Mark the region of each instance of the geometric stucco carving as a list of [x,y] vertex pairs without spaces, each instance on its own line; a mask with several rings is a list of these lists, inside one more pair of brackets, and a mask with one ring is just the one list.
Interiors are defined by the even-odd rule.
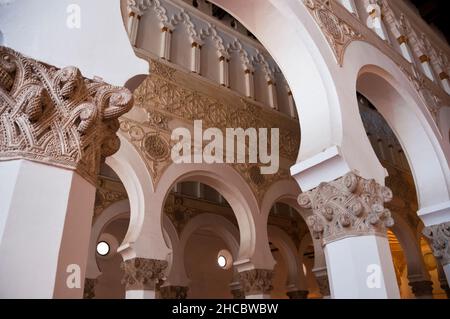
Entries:
[[0,46],[0,160],[25,159],[75,170],[94,185],[102,159],[115,153],[120,145],[116,132],[119,127],[117,118],[131,109],[134,97],[128,89],[109,85],[103,82],[83,78],[78,68],[72,66],[59,69],[26,57],[11,49]]
[[167,261],[141,258],[134,258],[122,262],[121,267],[124,271],[124,275],[122,283],[126,285],[126,290],[151,290],[155,291],[157,286],[162,284],[164,276],[164,271],[167,267],[168,264]]
[[[171,156],[171,149],[175,142],[171,141],[171,136],[173,125],[191,128],[194,120],[202,120],[203,129],[212,128],[219,128],[225,136],[226,128],[279,128],[280,138],[280,156],[287,159],[293,163],[297,156],[300,139],[298,122],[287,119],[273,110],[265,109],[247,99],[233,96],[230,101],[228,94],[223,92],[223,88],[211,88],[209,94],[198,89],[203,84],[162,62],[150,59],[151,73],[134,92],[135,105],[133,111],[120,119],[120,129],[123,134],[135,147],[142,156],[152,178],[152,182],[156,186],[166,168],[172,163]],[[276,174],[266,175],[260,174],[259,164],[246,164],[230,164],[246,180],[258,199],[261,200],[266,190],[276,181],[290,178],[287,170],[281,167]],[[132,112],[146,113],[145,120],[141,120],[141,115],[133,117]],[[171,126],[171,122],[176,123]]]
[[346,47],[354,40],[358,40],[362,39],[362,35],[355,30],[335,14],[332,9],[332,5],[330,0],[302,0],[322,30],[328,42],[331,47],[339,65],[342,66]]
[[322,245],[344,238],[348,237],[372,234],[383,236],[387,236],[387,227],[392,227],[394,223],[389,210],[384,208],[384,204],[392,199],[392,193],[390,189],[377,183],[373,180],[367,180],[352,172],[336,180],[328,183],[322,183],[316,188],[299,196],[298,201],[301,207],[308,209],[312,209],[313,215],[308,218],[307,222],[312,231],[314,238],[322,240]]
[[424,228],[423,233],[428,239],[432,248],[434,256],[438,259],[443,266],[450,264],[450,243],[449,245],[450,237],[450,222],[446,222],[438,225],[434,225],[429,227]]
[[241,286],[246,296],[252,295],[269,294],[273,289],[272,282],[273,274],[273,270],[259,269],[246,270],[248,271],[239,272],[239,278]]

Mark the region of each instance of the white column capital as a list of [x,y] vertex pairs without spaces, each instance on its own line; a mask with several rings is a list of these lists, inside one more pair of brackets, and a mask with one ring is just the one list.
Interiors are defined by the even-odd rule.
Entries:
[[309,217],[307,221],[309,226],[312,230],[313,236],[317,239],[321,239],[324,246],[329,243],[338,240],[349,237],[369,235],[373,235],[386,236],[387,227],[392,227],[394,223],[389,210],[384,208],[384,204],[392,199],[392,193],[390,189],[375,182],[375,180],[367,180],[351,172],[336,180],[328,183],[322,183],[316,188],[308,192],[301,194],[298,199],[299,205],[304,208],[313,210],[313,215]]
[[429,240],[432,247],[434,256],[441,262],[442,266],[450,265],[450,222],[446,222],[438,225],[435,225],[424,228],[423,233]]

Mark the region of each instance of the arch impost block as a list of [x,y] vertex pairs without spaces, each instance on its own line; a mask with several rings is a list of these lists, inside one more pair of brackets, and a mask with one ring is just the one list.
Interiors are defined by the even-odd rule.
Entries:
[[392,199],[392,191],[387,187],[383,186],[372,180],[365,179],[352,172],[334,181],[321,184],[316,188],[299,196],[298,201],[300,206],[306,209],[312,209],[313,215],[308,218],[307,222],[315,238],[321,240],[323,245],[327,244],[334,241],[349,237],[371,235],[386,236],[387,228],[393,226],[394,222],[389,210],[384,207],[384,204]]
[[0,161],[24,159],[70,169],[76,171],[91,183],[95,184],[102,160],[119,150],[120,143],[116,133],[119,127],[118,117],[130,110],[133,104],[133,96],[127,88],[115,87],[103,82],[84,78],[78,68],[71,66],[60,69],[24,56],[13,50],[0,45]]

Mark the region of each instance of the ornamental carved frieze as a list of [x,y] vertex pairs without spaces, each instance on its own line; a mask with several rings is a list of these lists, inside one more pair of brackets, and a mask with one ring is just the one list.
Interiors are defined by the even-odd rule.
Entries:
[[122,183],[119,181],[108,179],[100,176],[97,182],[96,196],[95,201],[94,214],[93,223],[95,223],[97,217],[107,208],[111,205],[115,203],[128,198],[127,193]]
[[392,199],[392,191],[387,187],[383,186],[372,180],[367,180],[352,172],[336,180],[328,183],[322,183],[316,188],[299,196],[298,201],[300,206],[306,209],[312,209],[313,215],[308,218],[307,222],[313,234],[314,238],[322,240],[322,245],[347,237],[371,234],[386,236],[387,231],[387,227],[392,227],[394,223],[389,210],[384,207],[384,204]]
[[126,285],[126,290],[155,290],[158,285],[161,285],[164,279],[164,271],[168,265],[167,261],[141,258],[135,258],[121,262],[121,267],[124,272],[124,276],[121,283]]
[[180,286],[164,286],[159,289],[160,297],[162,299],[186,299],[189,288],[188,287]]
[[[157,112],[159,117],[164,116],[177,119],[191,125],[194,120],[203,120],[203,130],[212,127],[221,129],[225,135],[226,128],[270,128],[274,127],[280,129],[280,155],[295,162],[300,144],[300,130],[297,123],[269,109],[265,110],[259,105],[243,98],[236,104],[228,104],[221,100],[198,91],[184,83],[186,79],[181,80],[177,78],[176,70],[158,61],[150,60],[151,70],[153,71],[136,90],[134,94],[136,108],[144,109],[151,119],[153,113]],[[167,75],[167,69],[172,69],[171,77]]]
[[253,295],[269,294],[273,289],[272,282],[273,274],[273,270],[259,269],[254,269],[245,271],[239,273],[239,278],[241,286],[246,296]]
[[322,30],[340,66],[344,65],[343,64],[345,50],[350,43],[355,40],[362,40],[363,36],[351,26],[335,14],[332,7],[332,1],[328,0],[303,0],[303,2],[313,17],[316,22]]
[[443,266],[450,264],[450,247],[449,243],[450,239],[450,222],[446,222],[448,223],[444,223],[437,225],[435,225],[424,228],[423,233],[428,239],[431,245],[433,251],[433,255],[438,259]]
[[118,117],[130,110],[133,103],[133,96],[127,88],[115,87],[103,82],[84,78],[78,68],[70,66],[60,69],[26,57],[15,51],[5,47],[0,47],[0,160],[26,159],[74,170],[95,185],[101,161],[116,152],[121,144],[115,132],[119,129]]

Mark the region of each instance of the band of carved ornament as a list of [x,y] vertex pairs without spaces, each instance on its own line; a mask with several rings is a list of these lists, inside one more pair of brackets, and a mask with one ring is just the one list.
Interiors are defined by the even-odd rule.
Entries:
[[327,183],[322,183],[316,188],[299,196],[298,201],[300,206],[306,209],[312,209],[313,215],[308,218],[307,223],[316,239],[321,239],[323,245],[347,237],[367,235],[371,234],[385,236],[387,232],[387,227],[392,227],[394,223],[389,210],[384,208],[384,204],[392,199],[392,193],[390,189],[377,183],[373,180],[367,180],[359,176],[352,172],[334,181]]
[[119,128],[118,117],[129,111],[133,104],[133,96],[127,88],[115,87],[103,82],[83,78],[78,68],[71,66],[59,69],[26,57],[11,49],[0,46],[0,161],[19,159],[25,159],[75,170],[90,182],[95,184],[101,162],[104,158],[113,154],[119,149],[120,143],[116,133]]
[[450,264],[450,247],[449,243],[450,239],[450,222],[431,226],[424,228],[423,233],[429,240],[432,247],[433,253],[436,258],[440,261],[442,265],[446,265]]
[[158,283],[161,284],[164,278],[164,271],[168,265],[167,261],[141,258],[135,258],[122,262],[121,267],[124,271],[124,276],[121,283],[126,285],[126,290],[155,290]]
[[251,295],[265,294],[269,294],[273,288],[272,283],[273,271],[264,269],[254,269],[246,271],[239,273],[239,278],[245,294],[246,296]]

